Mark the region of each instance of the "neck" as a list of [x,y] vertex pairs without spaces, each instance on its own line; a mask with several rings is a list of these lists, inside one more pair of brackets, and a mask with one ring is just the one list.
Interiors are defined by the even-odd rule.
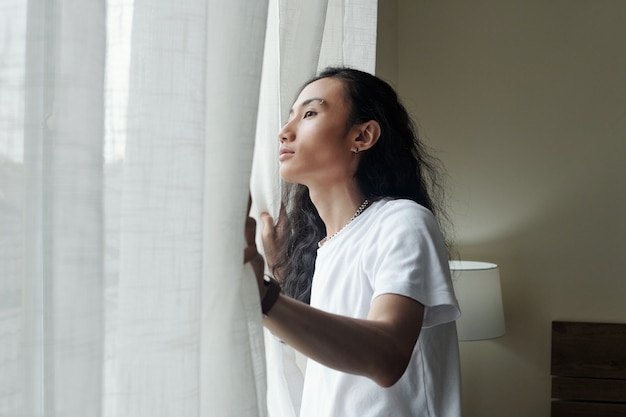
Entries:
[[342,229],[348,223],[365,199],[363,195],[355,184],[353,186],[347,187],[336,187],[332,189],[316,190],[309,189],[309,195],[319,214],[326,227],[327,236],[330,236]]

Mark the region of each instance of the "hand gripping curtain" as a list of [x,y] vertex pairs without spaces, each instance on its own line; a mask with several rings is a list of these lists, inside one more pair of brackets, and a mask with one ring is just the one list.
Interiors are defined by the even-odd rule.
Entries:
[[[256,284],[242,265],[243,227],[247,204],[267,10],[267,3],[259,0],[140,0],[134,1],[128,70],[113,68],[111,38],[107,39],[106,16],[114,17],[118,1],[86,0],[3,0],[0,4],[0,78],[0,415],[14,417],[265,416],[263,347]],[[125,91],[106,80],[115,71],[128,75]]]

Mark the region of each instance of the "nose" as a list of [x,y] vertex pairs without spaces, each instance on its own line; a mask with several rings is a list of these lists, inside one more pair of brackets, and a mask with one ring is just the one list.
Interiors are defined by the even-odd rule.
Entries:
[[286,141],[292,141],[295,137],[295,132],[293,127],[291,121],[289,121],[279,130],[278,134],[278,138],[281,143],[285,142]]

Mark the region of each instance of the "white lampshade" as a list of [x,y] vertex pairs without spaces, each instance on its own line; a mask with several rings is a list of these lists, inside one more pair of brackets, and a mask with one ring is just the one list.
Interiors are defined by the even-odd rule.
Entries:
[[470,261],[450,261],[450,266],[454,288],[461,311],[461,317],[457,321],[457,333],[460,341],[470,341],[490,339],[505,335],[505,326],[500,283],[499,270],[497,265],[490,263]]

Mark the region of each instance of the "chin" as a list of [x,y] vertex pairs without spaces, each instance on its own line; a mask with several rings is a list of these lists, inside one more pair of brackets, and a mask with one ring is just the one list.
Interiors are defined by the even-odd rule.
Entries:
[[281,164],[279,168],[279,175],[282,180],[287,183],[292,184],[298,184],[302,185],[307,186],[307,175],[300,170],[289,169],[285,166]]
[[282,181],[288,184],[296,184],[305,185],[300,182],[294,179],[287,176],[285,176],[281,174],[280,177]]
[[289,170],[283,168],[282,164],[281,167],[279,169],[279,175],[282,180],[289,183],[295,183],[294,179],[292,175],[289,175]]

